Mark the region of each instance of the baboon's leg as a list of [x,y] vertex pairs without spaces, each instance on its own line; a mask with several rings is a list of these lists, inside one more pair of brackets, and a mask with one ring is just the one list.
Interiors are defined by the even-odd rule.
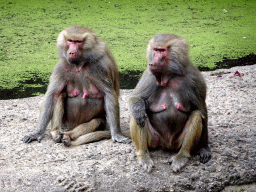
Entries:
[[197,145],[197,144],[200,140],[203,125],[202,122],[202,115],[200,111],[196,110],[197,111],[193,111],[185,125],[183,132],[181,134],[178,139],[179,146],[181,146],[181,147],[177,155],[173,156],[171,159],[172,164],[172,168],[174,172],[178,172],[182,167],[184,167],[188,160],[188,157],[192,157],[190,153],[193,147]]
[[95,118],[97,119],[92,119],[92,120],[86,123],[84,123],[76,127],[72,130],[67,132],[62,133],[63,135],[62,141],[65,145],[69,146],[70,145],[79,145],[95,141],[97,141],[104,138],[110,138],[111,136],[110,132],[108,131],[100,131],[94,132],[100,125],[100,124],[105,122],[104,120],[100,118]]
[[86,123],[81,124],[76,127],[72,130],[67,132],[64,132],[63,134],[70,137],[72,139],[70,140],[75,140],[81,136],[86,134],[89,133],[93,132],[98,128],[101,123],[104,123],[104,120],[100,118],[96,118]]
[[148,149],[148,145],[150,147],[156,147],[156,144],[153,138],[152,139],[152,135],[149,131],[148,127],[148,123],[146,119],[145,120],[145,126],[142,128],[138,126],[134,118],[132,117],[131,116],[130,125],[130,131],[132,140],[135,145],[136,150],[136,154],[138,158],[139,163],[145,171],[150,172],[153,166],[154,166],[153,162],[150,157]]
[[102,139],[109,139],[111,138],[111,134],[110,131],[95,131],[97,132],[92,132],[81,136],[76,139],[76,140],[70,142],[70,145],[76,146],[74,145],[80,145],[92,142],[98,141]]

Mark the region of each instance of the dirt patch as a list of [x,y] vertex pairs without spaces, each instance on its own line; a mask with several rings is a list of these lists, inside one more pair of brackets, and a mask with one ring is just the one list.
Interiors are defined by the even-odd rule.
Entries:
[[[6,100],[0,100],[0,191],[85,191],[231,191],[240,190],[255,191],[256,187],[256,114],[256,65],[237,67],[229,69],[221,69],[211,72],[204,72],[208,87],[207,103],[209,115],[209,134],[210,144],[213,154],[212,158],[207,164],[201,164],[196,156],[192,157],[187,165],[181,172],[176,174],[172,172],[167,161],[174,154],[159,150],[150,153],[156,166],[150,174],[143,172],[138,165],[133,144],[112,143],[111,139],[80,146],[67,148],[61,144],[57,144],[52,141],[48,128],[41,143],[35,142],[28,144],[22,143],[21,138],[29,132],[33,132],[36,126],[39,112],[38,105],[43,96],[22,99]],[[129,128],[129,113],[127,100],[133,90],[122,90],[120,98],[121,114],[121,127]],[[233,76],[235,71],[243,73],[241,77]],[[233,188],[224,188],[235,184]],[[252,184],[244,186],[237,185]]]

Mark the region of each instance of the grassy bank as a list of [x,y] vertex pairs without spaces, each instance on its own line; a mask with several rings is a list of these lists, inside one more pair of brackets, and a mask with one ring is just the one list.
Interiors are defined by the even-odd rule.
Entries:
[[252,53],[256,54],[256,38],[255,34],[256,28],[256,2],[252,0],[222,1],[223,0],[199,1],[193,0],[159,1],[133,0],[129,1],[81,0],[74,1],[70,0],[53,1],[25,0],[2,0],[0,4],[1,23],[0,30],[0,82],[1,98],[30,96],[41,94],[45,91],[51,71],[58,61],[56,46],[56,39],[60,31],[68,26],[83,25],[91,29],[106,41],[117,62],[120,73],[125,74],[143,71],[146,65],[145,53],[148,40],[157,33],[172,33],[184,37],[190,43],[190,57],[194,64],[201,67],[215,68],[217,62],[223,61],[223,58],[234,59],[245,56]]

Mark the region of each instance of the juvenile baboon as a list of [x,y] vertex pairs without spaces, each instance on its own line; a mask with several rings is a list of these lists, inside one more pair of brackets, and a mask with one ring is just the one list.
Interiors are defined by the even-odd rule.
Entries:
[[[77,145],[105,138],[112,138],[113,142],[118,142],[129,143],[131,140],[123,136],[120,131],[119,110],[118,95],[119,97],[119,77],[116,65],[113,57],[105,43],[101,40],[90,30],[84,27],[69,27],[60,33],[57,40],[57,45],[59,52],[60,61],[55,67],[51,76],[50,81],[44,100],[37,131],[33,134],[28,135],[23,138],[23,142],[28,143],[34,140],[40,141],[50,120],[51,120],[52,131],[51,134],[55,142],[62,142],[67,145]],[[105,125],[105,121],[111,131],[98,131],[94,132],[101,124]]]
[[206,84],[201,74],[198,70],[190,61],[188,57],[188,44],[184,39],[175,35],[167,34],[158,34],[149,41],[147,52],[148,65],[137,85],[130,100],[130,109],[132,113],[130,128],[132,140],[134,142],[138,159],[144,170],[149,171],[153,168],[153,162],[149,157],[148,147],[155,148],[158,146],[178,151],[178,153],[170,159],[173,171],[178,172],[186,163],[192,152],[198,152],[200,162],[204,163],[208,162],[211,157],[211,152],[208,143],[207,116],[207,110],[205,101],[206,97]]

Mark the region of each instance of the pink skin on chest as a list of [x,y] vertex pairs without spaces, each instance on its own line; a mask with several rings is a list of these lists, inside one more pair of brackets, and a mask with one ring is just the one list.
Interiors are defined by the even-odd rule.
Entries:
[[86,93],[84,90],[82,98],[85,99],[87,97],[88,97],[87,91]]
[[[102,93],[102,91],[95,86],[93,85],[89,85],[91,86],[82,92],[83,94],[81,95],[83,99],[87,98],[100,99],[104,98],[104,93]],[[67,92],[69,97],[75,97],[79,96],[81,92],[80,92],[72,86],[68,86]],[[71,90],[74,89],[73,91]]]
[[[184,103],[181,101],[181,97],[178,92],[178,90],[182,84],[183,78],[177,77],[178,78],[171,79],[166,86],[161,89],[160,93],[158,93],[155,97],[150,103],[151,103],[150,110],[153,112],[160,112],[166,110],[171,106],[168,105],[171,105],[180,111],[187,112],[190,110],[190,106],[188,106]],[[160,98],[159,96],[160,94]]]
[[77,90],[76,89],[73,93],[73,95],[75,98],[78,94]]

